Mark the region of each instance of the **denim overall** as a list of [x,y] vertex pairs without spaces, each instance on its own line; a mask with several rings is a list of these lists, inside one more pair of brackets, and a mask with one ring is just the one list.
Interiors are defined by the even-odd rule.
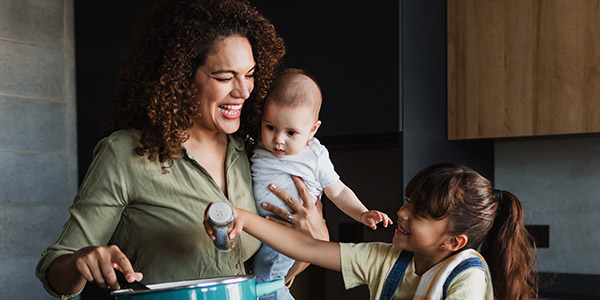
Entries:
[[[399,257],[394,264],[385,282],[380,298],[380,300],[391,300],[396,290],[399,286],[405,274],[406,269],[411,262],[412,261],[413,253],[408,251],[402,251]],[[472,257],[461,262],[454,268],[445,281],[443,287],[443,299],[446,298],[447,291],[453,279],[467,269],[474,267],[484,270],[484,266],[480,259],[476,257]]]

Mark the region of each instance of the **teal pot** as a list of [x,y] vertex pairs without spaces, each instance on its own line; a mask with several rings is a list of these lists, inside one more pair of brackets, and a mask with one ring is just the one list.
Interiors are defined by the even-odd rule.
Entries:
[[197,300],[250,299],[254,300],[261,296],[271,293],[285,286],[283,280],[261,283],[256,283],[255,276],[241,276],[239,277],[224,277],[185,281],[147,285],[148,289],[142,290],[121,289],[110,293],[118,300]]

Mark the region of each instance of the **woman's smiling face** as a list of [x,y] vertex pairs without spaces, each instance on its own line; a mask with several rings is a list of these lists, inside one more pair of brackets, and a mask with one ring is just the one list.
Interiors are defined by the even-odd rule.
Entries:
[[249,41],[244,37],[233,35],[215,41],[214,50],[208,54],[204,64],[197,69],[194,78],[199,91],[197,98],[199,105],[198,115],[195,121],[196,126],[206,131],[230,134],[239,130],[241,110],[244,102],[250,95],[254,87],[254,80],[253,76],[256,66]]

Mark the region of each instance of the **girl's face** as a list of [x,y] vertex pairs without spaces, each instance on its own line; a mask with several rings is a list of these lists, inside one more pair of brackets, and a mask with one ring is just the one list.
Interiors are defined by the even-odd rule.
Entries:
[[205,64],[198,68],[194,78],[199,90],[196,100],[200,103],[196,125],[204,130],[230,134],[238,130],[240,123],[240,118],[242,106],[254,88],[254,80],[253,76],[256,64],[253,58],[252,49],[247,38],[239,36],[230,36],[219,40],[215,41],[214,51],[207,55]]
[[321,122],[319,121],[314,121],[313,110],[305,106],[301,106],[293,108],[275,104],[269,101],[265,104],[261,128],[261,139],[266,149],[279,158],[299,153],[306,146],[308,141],[314,136]]
[[417,214],[415,210],[414,204],[407,199],[405,204],[397,211],[398,218],[397,225],[393,239],[393,244],[396,248],[410,251],[416,254],[427,255],[433,255],[440,252],[442,244],[450,237],[445,233],[448,223],[448,218],[437,220],[430,217]]

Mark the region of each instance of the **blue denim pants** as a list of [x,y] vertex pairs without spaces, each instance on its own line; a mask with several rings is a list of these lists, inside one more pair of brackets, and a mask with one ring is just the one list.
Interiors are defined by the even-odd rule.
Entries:
[[[266,282],[284,278],[288,271],[295,261],[292,259],[282,254],[263,244],[255,256],[254,261],[254,266],[253,270],[254,274],[258,275],[257,282]],[[294,300],[287,287],[283,287],[275,292],[261,297],[260,300]]]

